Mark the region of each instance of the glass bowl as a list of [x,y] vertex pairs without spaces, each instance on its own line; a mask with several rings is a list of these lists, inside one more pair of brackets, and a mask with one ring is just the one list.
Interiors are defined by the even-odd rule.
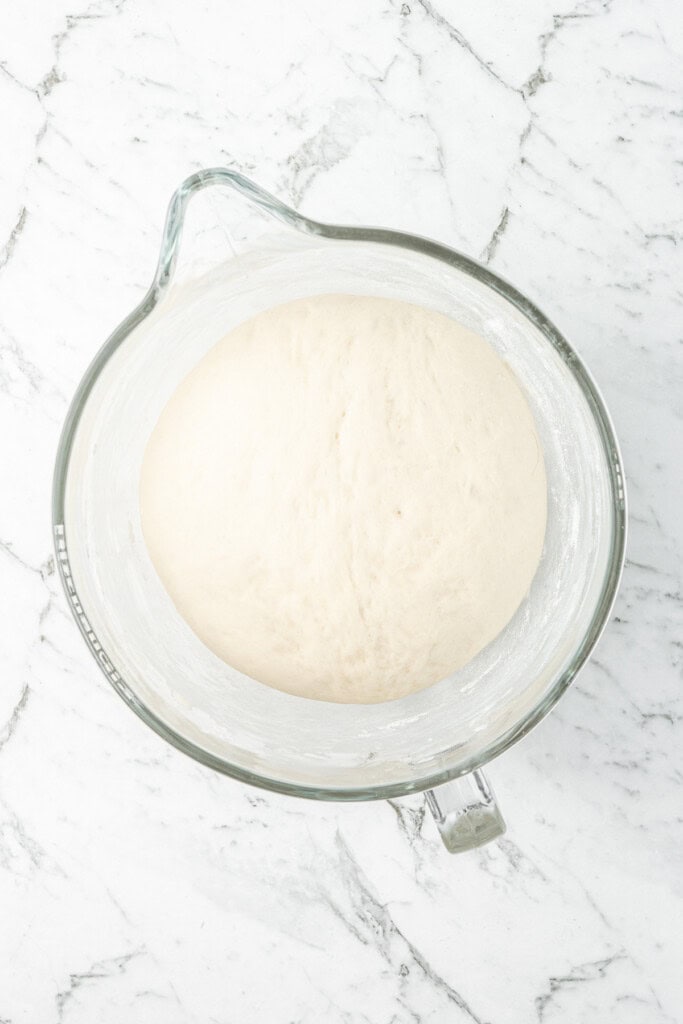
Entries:
[[[568,342],[536,306],[489,269],[447,247],[419,237],[386,230],[328,225],[303,217],[236,172],[218,168],[195,173],[176,192],[169,207],[156,274],[148,293],[105,343],[84,376],[69,411],[58,449],[53,490],[53,525],[59,571],[77,623],[105,675],[130,708],[167,741],[208,766],[243,781],[285,793],[321,799],[356,800],[396,797],[468,776],[519,739],[548,713],[587,659],[609,615],[621,574],[625,542],[625,498],[619,449],[607,411],[595,383]],[[548,523],[543,557],[527,598],[503,632],[465,668],[423,691],[400,700],[373,705],[338,705],[287,695],[240,674],[207,649],[179,616],[153,569],[141,532],[137,490],[143,451],[158,415],[182,378],[228,330],[266,308],[301,296],[335,292],[375,295],[409,301],[447,314],[484,336],[506,360],[524,387],[544,450],[548,485]],[[482,775],[433,795],[430,801],[450,847],[469,846],[500,832],[502,823]]]

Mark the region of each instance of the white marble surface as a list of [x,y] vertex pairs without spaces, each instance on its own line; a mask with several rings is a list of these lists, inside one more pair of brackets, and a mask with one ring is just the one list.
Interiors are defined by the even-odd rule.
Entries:
[[[681,395],[683,104],[683,8],[677,0],[349,0],[339,3],[214,0],[42,0],[0,5],[0,1021],[15,1024],[165,1024],[491,1022],[662,1024],[683,1020],[681,593]],[[264,794],[219,777],[167,747],[109,689],[74,627],[54,574],[49,523],[50,478],[58,431],[74,388],[96,348],[141,295],[151,276],[167,198],[187,172],[215,163],[236,166],[313,217],[415,230],[482,257],[535,299],[571,337],[601,384],[622,442],[631,500],[629,561],[614,616],[592,662],[550,718],[491,768],[510,825],[504,841],[475,853],[449,859],[418,799],[395,805],[320,805]]]

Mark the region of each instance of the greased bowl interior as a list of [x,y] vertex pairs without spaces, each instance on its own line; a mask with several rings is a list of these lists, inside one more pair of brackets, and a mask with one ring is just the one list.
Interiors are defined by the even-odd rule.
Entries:
[[[106,675],[130,706],[169,742],[220,771],[276,790],[320,798],[363,799],[397,795],[439,783],[488,761],[538,721],[566,688],[597,639],[611,606],[623,561],[624,504],[618,448],[597,389],[569,345],[533,305],[487,270],[433,243],[388,233],[318,226],[320,231],[279,228],[257,246],[184,284],[155,290],[109,341],[89,371],[74,402],[61,445],[55,483],[54,523],[59,567],[79,625]],[[176,611],[152,567],[141,532],[137,491],[143,450],[158,415],[182,378],[227,331],[262,310],[300,296],[334,292],[379,295],[420,304],[451,316],[485,336],[517,374],[532,408],[544,453],[548,482],[548,525],[542,561],[527,599],[501,635],[462,670],[414,696],[378,705],[338,705],[298,698],[269,688],[233,670],[204,647]]]

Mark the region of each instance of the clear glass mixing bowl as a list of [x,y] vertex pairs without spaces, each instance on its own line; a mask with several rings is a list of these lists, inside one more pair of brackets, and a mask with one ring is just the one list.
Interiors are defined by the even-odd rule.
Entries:
[[[428,798],[449,849],[467,848],[501,833],[504,825],[479,768],[520,738],[550,710],[586,660],[607,619],[618,586],[625,546],[625,499],[618,446],[605,406],[588,372],[562,335],[530,301],[485,267],[435,242],[391,231],[326,225],[304,218],[234,171],[212,168],[189,177],[177,191],[169,207],[157,271],[148,294],[105,343],[83,378],[68,414],[57,454],[53,498],[53,521],[58,567],[76,620],[100,666],[125,702],[166,740],[208,766],[246,782],[285,793],[321,799],[358,800],[394,797],[439,786]],[[366,706],[317,702],[279,692],[238,673],[208,650],[180,617],[154,571],[141,535],[137,485],[144,447],[158,415],[182,378],[226,332],[261,310],[301,296],[334,292],[375,295],[406,300],[447,314],[483,335],[503,356],[524,386],[543,445],[548,482],[548,523],[543,558],[527,598],[503,633],[466,667],[428,689],[402,700]],[[193,196],[191,225],[186,217]]]

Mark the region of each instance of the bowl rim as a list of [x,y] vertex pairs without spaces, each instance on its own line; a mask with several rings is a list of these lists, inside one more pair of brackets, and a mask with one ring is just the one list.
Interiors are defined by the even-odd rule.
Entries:
[[[576,352],[549,317],[505,279],[477,261],[445,245],[417,235],[380,228],[335,225],[306,218],[235,170],[221,167],[202,170],[187,177],[173,195],[168,208],[155,276],[144,298],[118,326],[96,354],[79,383],[67,413],[57,449],[52,486],[52,528],[58,572],[74,618],[93,656],[120,697],[145,723],[170,744],[202,764],[232,778],[274,792],[319,800],[352,801],[393,798],[433,788],[483,767],[523,737],[549,713],[586,662],[603,631],[614,604],[624,566],[627,526],[627,501],[621,455],[613,424],[598,386]],[[90,393],[107,362],[136,327],[151,314],[170,287],[177,263],[187,204],[198,191],[213,185],[226,186],[297,231],[332,240],[377,243],[416,251],[463,272],[495,291],[533,323],[553,346],[573,374],[587,402],[597,426],[609,471],[612,515],[612,535],[607,569],[590,623],[570,661],[541,698],[519,720],[477,754],[418,779],[384,785],[341,787],[302,785],[244,769],[202,748],[166,723],[135,695],[99,644],[78,597],[70,570],[64,511],[67,480],[75,436]]]

